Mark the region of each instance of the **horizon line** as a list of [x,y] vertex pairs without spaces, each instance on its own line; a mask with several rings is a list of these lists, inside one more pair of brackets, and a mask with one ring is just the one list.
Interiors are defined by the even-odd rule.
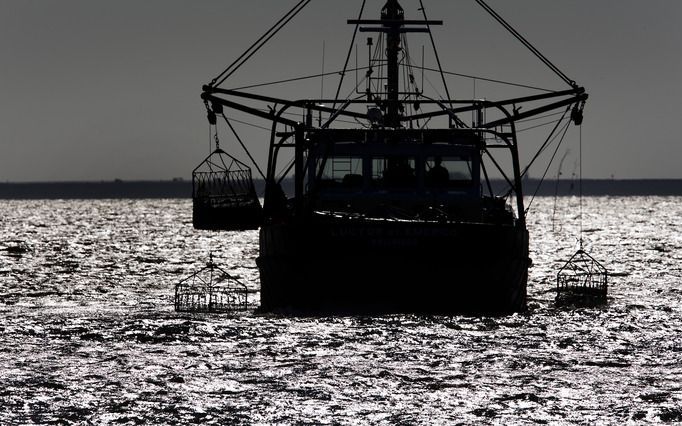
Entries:
[[[175,177],[167,179],[120,179],[122,178],[91,180],[47,180],[25,181],[0,181],[0,185],[31,184],[92,184],[115,183],[192,183],[192,178]],[[581,179],[584,181],[682,181],[682,177],[675,178],[647,177],[627,177],[623,178],[609,177],[599,177],[595,178],[591,177]],[[523,181],[538,181],[542,180],[547,181],[578,181],[578,177],[572,178],[564,178],[556,179],[548,177],[544,179],[536,177],[524,177]],[[264,181],[259,177],[254,177],[253,181]],[[505,180],[501,178],[492,178],[490,181]],[[286,180],[293,178],[284,178]]]

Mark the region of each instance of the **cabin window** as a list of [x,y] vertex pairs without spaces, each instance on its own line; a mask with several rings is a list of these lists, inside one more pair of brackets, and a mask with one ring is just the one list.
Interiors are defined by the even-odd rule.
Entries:
[[363,183],[362,173],[363,169],[362,164],[362,157],[337,156],[327,158],[326,162],[321,159],[318,162],[318,170],[322,168],[320,184],[324,187],[353,188],[361,188]]
[[468,187],[472,184],[473,178],[472,163],[471,158],[464,156],[450,156],[446,157],[436,156],[426,158],[425,165],[425,183],[427,187],[436,188],[461,188]]
[[390,157],[376,157],[372,159],[372,186],[380,188],[405,188],[415,186],[416,182],[415,166],[416,162],[414,157],[400,156],[394,156]]

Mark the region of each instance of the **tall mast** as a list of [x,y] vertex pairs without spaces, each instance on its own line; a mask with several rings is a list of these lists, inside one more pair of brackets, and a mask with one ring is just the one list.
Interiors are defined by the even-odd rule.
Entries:
[[428,25],[442,25],[442,21],[410,20],[404,20],[404,11],[397,0],[387,0],[381,11],[381,20],[348,20],[348,24],[359,24],[382,25],[377,27],[361,27],[360,32],[377,32],[386,34],[386,65],[387,69],[386,92],[382,107],[385,111],[383,122],[385,126],[396,128],[401,126],[401,114],[402,106],[400,100],[399,75],[399,55],[402,49],[401,42],[401,34],[408,32],[428,32]]
[[398,56],[401,49],[401,29],[403,25],[404,17],[404,11],[397,0],[388,0],[381,12],[381,19],[386,30],[386,49],[387,71],[387,94],[386,98],[387,104],[387,110],[385,118],[385,125],[389,127],[400,127],[400,121],[399,82],[399,71]]

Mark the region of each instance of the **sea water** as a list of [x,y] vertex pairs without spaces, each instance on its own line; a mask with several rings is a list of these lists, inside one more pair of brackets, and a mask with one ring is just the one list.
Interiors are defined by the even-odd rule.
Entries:
[[[536,198],[528,215],[533,265],[530,270],[528,313],[499,317],[389,315],[385,316],[291,317],[249,312],[231,315],[175,313],[172,302],[174,284],[202,266],[212,253],[216,262],[256,291],[259,284],[255,260],[258,254],[258,231],[216,233],[192,230],[190,200],[2,201],[0,208],[0,424],[271,424],[609,424],[682,422],[682,235],[682,197],[596,197],[583,199],[582,210],[578,198]],[[582,234],[585,249],[616,275],[609,278],[609,304],[599,307],[556,307],[553,292],[557,271],[578,247]]]

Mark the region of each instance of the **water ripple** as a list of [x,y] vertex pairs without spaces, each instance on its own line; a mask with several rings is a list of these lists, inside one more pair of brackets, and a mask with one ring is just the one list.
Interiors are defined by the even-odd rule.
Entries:
[[211,251],[224,268],[257,290],[258,232],[210,233],[191,229],[191,205],[185,200],[11,201],[0,206],[0,310],[5,320],[0,325],[0,421],[11,424],[180,424],[191,423],[222,424],[284,423],[327,424],[519,424],[532,423],[573,424],[672,423],[682,421],[682,237],[677,223],[682,214],[680,197],[597,197],[584,200],[583,236],[586,249],[618,275],[611,278],[608,306],[596,308],[555,307],[552,290],[558,268],[577,249],[580,226],[576,198],[561,198],[553,220],[553,199],[537,198],[529,222],[533,265],[529,284],[530,312],[501,318],[443,317],[413,315],[291,318],[272,315],[196,315],[173,313],[170,296],[173,284],[206,261]]

